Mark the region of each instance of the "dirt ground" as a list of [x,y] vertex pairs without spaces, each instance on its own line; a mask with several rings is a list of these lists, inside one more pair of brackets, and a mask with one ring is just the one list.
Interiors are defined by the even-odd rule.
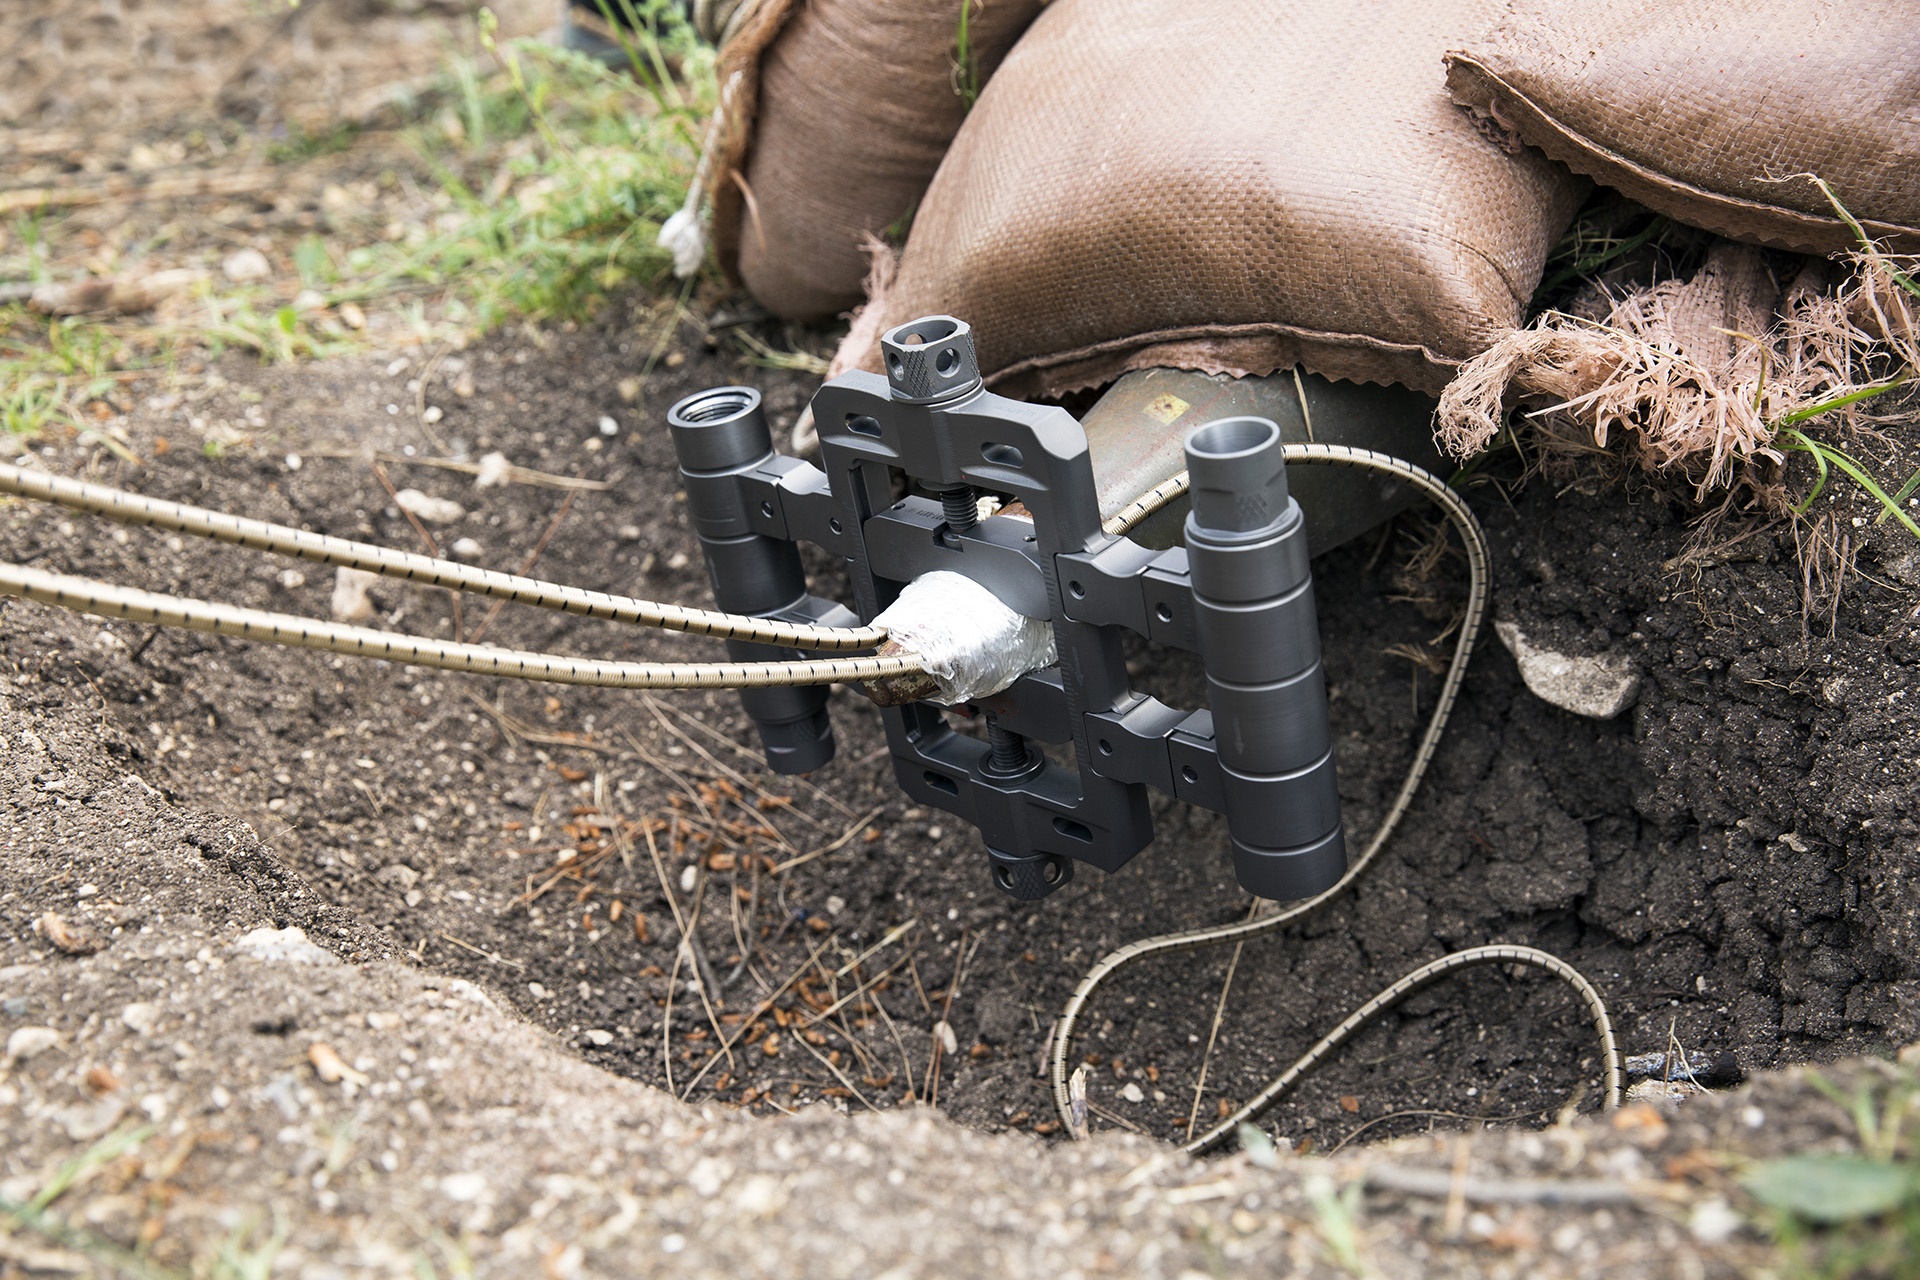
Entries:
[[301,881],[244,822],[178,804],[143,780],[136,738],[84,712],[84,692],[16,672],[0,687],[6,815],[0,855],[9,921],[32,899],[58,902],[106,947],[78,957],[8,938],[0,972],[9,1048],[0,1079],[0,1276],[763,1276],[1222,1276],[1234,1274],[1719,1277],[1763,1273],[1780,1261],[1744,1208],[1736,1179],[1755,1159],[1853,1149],[1846,1095],[1920,1089],[1914,1069],[1869,1061],[1830,1068],[1827,1080],[1768,1074],[1744,1090],[1700,1096],[1676,1112],[1637,1104],[1605,1121],[1576,1119],[1542,1132],[1503,1127],[1399,1140],[1319,1159],[1267,1149],[1196,1163],[1149,1139],[1116,1133],[1054,1148],[1023,1134],[979,1134],[919,1107],[848,1116],[825,1102],[773,1121],[720,1105],[692,1106],[588,1064],[502,1006],[490,989],[405,960],[366,959],[380,939]]
[[[0,1196],[26,1204],[75,1156],[80,1184],[43,1227],[8,1231],[0,1269],[197,1268],[219,1252],[266,1251],[290,1275],[462,1272],[767,1271],[869,1275],[935,1257],[960,1272],[1223,1273],[1247,1257],[1342,1269],[1340,1213],[1358,1214],[1364,1265],[1382,1273],[1725,1274],[1765,1256],[1752,1227],[1716,1226],[1741,1159],[1842,1140],[1849,1125],[1796,1075],[1667,1114],[1528,1130],[1598,1106],[1593,1033],[1566,990],[1486,970],[1425,992],[1380,1021],[1271,1115],[1280,1152],[1345,1150],[1335,1162],[1184,1162],[1156,1141],[1183,1135],[1229,956],[1206,952],[1145,964],[1104,991],[1084,1023],[1096,1128],[1137,1131],[1083,1148],[1060,1140],[1039,1067],[1052,1020],[1084,970],[1125,941],[1242,915],[1218,819],[1163,802],[1156,845],[1112,878],[1088,870],[1044,903],[1017,905],[990,888],[977,835],[900,797],[872,708],[851,691],[834,697],[839,757],[806,781],[766,775],[731,696],[541,688],[161,632],[10,602],[0,608],[0,734],[11,773],[0,865],[0,1033],[51,1026],[61,1042],[0,1075]],[[1245,950],[1209,1062],[1202,1119],[1251,1094],[1345,1012],[1419,962],[1484,941],[1538,945],[1580,967],[1605,993],[1626,1050],[1730,1052],[1747,1072],[1891,1051],[1920,1037],[1914,855],[1920,851],[1920,548],[1850,486],[1831,485],[1817,510],[1853,571],[1824,595],[1789,527],[1737,520],[1705,536],[1695,510],[1643,482],[1597,474],[1520,484],[1511,463],[1491,465],[1467,491],[1494,544],[1496,614],[1559,651],[1622,656],[1643,673],[1635,705],[1609,722],[1577,718],[1535,698],[1496,642],[1483,642],[1432,773],[1391,848],[1344,901]],[[118,451],[59,432],[31,448],[34,466],[399,548],[424,545],[385,488],[418,489],[463,508],[425,533],[483,564],[618,592],[700,604],[707,591],[660,418],[686,392],[746,380],[790,423],[812,388],[806,376],[745,363],[695,306],[654,368],[661,313],[636,299],[584,325],[513,331],[462,348],[394,332],[357,356],[272,368],[238,356],[135,382],[99,403]],[[222,38],[122,92],[103,79],[120,45],[76,36],[67,6],[36,7],[12,47],[17,70],[72,50],[66,78],[14,78],[7,184],[80,181],[129,163],[143,120],[185,94],[222,119],[221,86],[241,85],[259,120],[371,101],[462,31],[455,10],[308,0],[313,17],[207,4]],[[1423,665],[1464,586],[1457,556],[1423,568],[1431,531],[1419,516],[1314,565],[1348,830],[1371,831],[1406,768],[1438,678]],[[332,571],[13,503],[0,508],[0,558],[197,597],[326,617]],[[373,588],[380,626],[600,658],[715,657],[717,645],[384,583]],[[1368,1171],[1405,1166],[1612,1179],[1624,1199],[1560,1208],[1413,1196]],[[186,209],[155,214],[209,245],[306,233],[298,203],[261,197],[211,232]],[[299,927],[340,964],[259,961],[234,947],[252,929]],[[492,453],[565,482],[476,487],[471,465]],[[1143,652],[1142,678],[1197,703],[1192,665]],[[165,33],[187,9],[126,4],[98,21]],[[1910,420],[1873,455],[1887,475],[1920,465]],[[1316,1174],[1369,1191],[1350,1208],[1307,1194]],[[119,1155],[103,1145],[144,1118],[154,1131]],[[544,9],[507,9],[508,27],[537,30]]]
[[[302,878],[366,929],[364,948],[486,983],[598,1064],[666,1086],[770,1110],[829,1093],[862,1108],[933,1094],[952,1115],[983,1128],[1051,1125],[1036,1061],[1052,1018],[1088,964],[1126,940],[1239,914],[1218,819],[1163,803],[1157,846],[1112,878],[1090,872],[1045,902],[1023,907],[990,890],[976,835],[895,790],[875,716],[854,692],[837,695],[838,759],[804,782],[765,775],[731,696],[547,689],[248,646],[10,605],[0,651],[36,680],[71,686],[93,715],[130,733],[143,776],[193,806],[245,819]],[[1754,531],[1722,559],[1685,557],[1685,513],[1631,488],[1553,493],[1476,491],[1496,551],[1498,611],[1566,647],[1626,651],[1646,672],[1638,705],[1612,722],[1576,718],[1533,697],[1496,645],[1480,652],[1434,772],[1380,870],[1324,915],[1248,948],[1216,1049],[1206,1110],[1247,1095],[1336,1017],[1421,960],[1484,941],[1524,942],[1562,955],[1601,984],[1632,1053],[1680,1042],[1760,1068],[1907,1042],[1916,1027],[1911,857],[1916,623],[1900,577],[1920,562],[1890,534],[1870,540],[1830,638],[1802,619],[1800,571],[1779,532]],[[180,404],[163,395],[134,406],[125,430],[144,465],[54,448],[39,463],[147,492],[400,547],[419,543],[379,479],[461,504],[465,514],[429,533],[484,563],[516,569],[545,537],[538,572],[594,588],[698,602],[706,590],[658,412],[685,391],[749,376],[785,418],[800,408],[804,379],[738,366],[697,341],[626,404],[633,335],[612,315],[586,331],[490,341],[428,369],[418,353],[270,370],[236,359]],[[1486,975],[1419,996],[1277,1114],[1281,1133],[1326,1148],[1363,1126],[1374,1137],[1430,1126],[1439,1112],[1544,1120],[1593,1079],[1591,1033],[1562,989]],[[1405,595],[1415,529],[1325,557],[1316,571],[1349,825],[1367,832],[1408,764],[1422,675],[1390,648],[1427,642],[1437,629]],[[1086,1048],[1100,1065],[1093,1101],[1120,1122],[1159,1137],[1183,1132],[1226,954],[1150,962],[1100,998]],[[12,505],[0,520],[9,559],[184,594],[324,617],[331,571]],[[716,656],[716,644],[509,607],[487,628],[487,605],[390,583],[374,589],[385,625],[530,649],[619,657]],[[520,466],[608,486],[477,488],[472,475],[439,467],[411,406],[446,400],[435,437],[462,459],[498,451]],[[713,1008],[676,966],[678,913],[691,917]],[[693,1079],[749,1013],[744,1047]],[[929,1061],[943,1011],[959,1052]],[[1167,667],[1155,682],[1193,695],[1193,673]],[[1457,587],[1442,571],[1417,589],[1446,600]],[[237,439],[212,461],[196,439]]]

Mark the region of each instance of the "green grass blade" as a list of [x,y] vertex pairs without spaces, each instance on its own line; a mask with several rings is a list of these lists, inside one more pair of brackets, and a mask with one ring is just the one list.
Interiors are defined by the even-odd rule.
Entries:
[[1772,424],[1776,429],[1792,427],[1819,415],[1876,397],[1905,384],[1913,375],[1904,373],[1888,381],[1806,406],[1783,415]]
[[[1895,508],[1901,507],[1920,487],[1920,469],[1917,469],[1894,495],[1892,501]],[[1884,523],[1893,512],[1888,510],[1882,512],[1875,520],[1876,525]]]
[[1856,461],[1844,453],[1814,440],[1795,428],[1787,428],[1787,434],[1796,438],[1807,451],[1826,458],[1864,488],[1916,538],[1920,538],[1920,526],[1900,508]]
[[1804,448],[1798,444],[1783,441],[1783,446],[1791,450],[1808,453],[1813,459],[1818,469],[1818,474],[1815,484],[1804,500],[1792,509],[1792,514],[1797,515],[1805,514],[1822,493],[1828,482],[1830,474],[1828,464],[1823,453],[1818,448]]

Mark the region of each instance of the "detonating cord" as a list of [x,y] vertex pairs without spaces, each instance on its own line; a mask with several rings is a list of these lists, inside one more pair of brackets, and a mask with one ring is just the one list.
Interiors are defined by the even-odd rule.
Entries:
[[[1121,968],[1147,956],[1178,953],[1251,938],[1307,916],[1345,892],[1367,870],[1402,820],[1433,758],[1463,682],[1470,654],[1483,626],[1490,598],[1490,559],[1483,531],[1462,498],[1438,476],[1397,458],[1369,450],[1329,444],[1291,443],[1282,446],[1285,462],[1349,466],[1384,474],[1412,485],[1434,500],[1462,536],[1471,577],[1466,609],[1446,677],[1403,784],[1371,840],[1334,886],[1311,898],[1268,915],[1217,926],[1154,936],[1123,946],[1100,960],[1082,979],[1063,1010],[1050,1045],[1048,1071],[1057,1112],[1070,1133],[1079,1133],[1070,1095],[1067,1065],[1076,1023],[1096,990]],[[1193,1155],[1207,1151],[1233,1134],[1239,1125],[1258,1117],[1344,1041],[1412,991],[1459,969],[1494,963],[1518,963],[1543,968],[1573,985],[1591,1012],[1603,1051],[1606,1106],[1619,1105],[1623,1076],[1619,1052],[1604,1003],[1590,983],[1564,962],[1531,948],[1492,945],[1450,954],[1411,973],[1359,1008],[1249,1102],[1185,1147]],[[1146,492],[1104,524],[1105,532],[1120,537],[1189,489],[1189,478],[1184,472]]]
[[152,527],[282,555],[579,615],[709,636],[826,651],[872,649],[886,638],[886,629],[872,626],[841,628],[784,622],[624,597],[529,578],[148,497],[101,485],[54,476],[0,463],[0,493],[47,502],[132,525]]
[[190,629],[230,637],[447,670],[566,684],[642,689],[739,688],[820,684],[874,679],[920,671],[920,662],[912,657],[829,658],[761,663],[649,663],[583,659],[456,642],[442,642],[297,616],[164,595],[0,562],[0,596],[14,596],[93,615]]

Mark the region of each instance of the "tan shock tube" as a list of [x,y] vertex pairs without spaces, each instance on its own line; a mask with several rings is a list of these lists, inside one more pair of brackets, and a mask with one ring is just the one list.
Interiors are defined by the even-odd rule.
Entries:
[[[1463,499],[1441,478],[1392,456],[1347,446],[1292,442],[1282,447],[1286,463],[1352,466],[1384,474],[1413,485],[1435,501],[1462,536],[1471,576],[1466,611],[1440,694],[1402,786],[1372,839],[1335,885],[1316,896],[1268,915],[1213,927],[1154,936],[1123,946],[1100,960],[1081,980],[1061,1014],[1049,1052],[1049,1079],[1057,1111],[1070,1132],[1076,1132],[1069,1091],[1067,1063],[1077,1022],[1094,993],[1118,970],[1144,957],[1182,952],[1253,938],[1313,913],[1350,888],[1370,866],[1402,820],[1432,760],[1466,674],[1468,660],[1485,620],[1490,594],[1490,562],[1483,530]],[[1195,1154],[1212,1148],[1273,1103],[1341,1043],[1411,991],[1459,968],[1505,960],[1545,968],[1575,985],[1593,1013],[1606,1053],[1607,1105],[1618,1105],[1623,1073],[1604,1004],[1589,983],[1561,961],[1524,947],[1491,947],[1459,952],[1422,967],[1365,1004],[1244,1107],[1186,1147]],[[1119,537],[1188,490],[1188,478],[1184,472],[1149,490],[1106,522],[1105,531]]]
[[301,617],[164,595],[0,562],[0,596],[13,596],[89,614],[194,630],[235,638],[470,673],[566,684],[639,689],[743,688],[836,683],[873,679],[920,670],[917,660],[907,657],[828,658],[764,663],[650,663],[595,660],[420,638]]
[[849,651],[875,647],[887,637],[883,627],[836,628],[776,621],[607,594],[453,562],[148,497],[101,485],[54,476],[0,463],[0,492],[55,504],[127,524],[153,527],[277,554],[579,615],[717,637],[824,651]]

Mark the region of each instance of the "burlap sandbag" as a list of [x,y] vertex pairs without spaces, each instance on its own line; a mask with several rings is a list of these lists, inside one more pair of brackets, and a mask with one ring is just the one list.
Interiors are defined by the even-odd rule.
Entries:
[[1521,322],[1551,241],[1566,224],[1586,184],[1535,152],[1504,152],[1446,97],[1441,57],[1505,12],[1499,0],[1429,0],[1417,5],[1376,0],[1054,0],[1004,62],[964,126],[925,197],[896,274],[862,316],[836,364],[874,366],[877,331],[918,314],[949,312],[973,324],[983,365],[999,389],[1018,395],[1061,392],[1102,383],[1131,368],[1164,366],[1260,375],[1297,364],[1329,377],[1439,390],[1457,365]]
[[1870,234],[1909,252],[1920,245],[1920,5],[1907,0],[1519,0],[1514,15],[1481,40],[1467,42],[1448,58],[1448,86],[1458,102],[1485,113],[1524,142],[1661,213],[1736,239],[1809,253],[1854,248],[1854,237],[1807,173],[1824,179]]
[[[867,268],[866,240],[907,222],[966,114],[965,82],[984,83],[1045,0],[759,0],[739,17],[720,63],[728,121],[713,179],[715,245],[720,260],[766,308],[785,318],[826,319],[858,305]],[[966,67],[957,46],[963,5],[968,7]]]

